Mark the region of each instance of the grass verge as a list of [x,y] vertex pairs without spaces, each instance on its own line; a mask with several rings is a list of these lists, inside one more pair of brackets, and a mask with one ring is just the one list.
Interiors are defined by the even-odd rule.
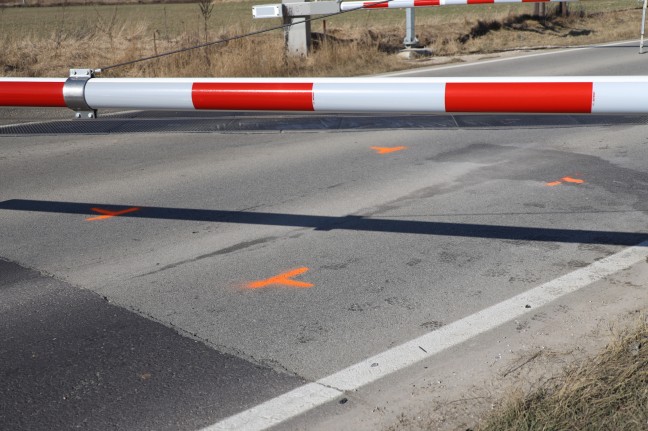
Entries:
[[648,320],[645,316],[638,326],[621,334],[600,354],[581,363],[568,367],[561,376],[549,380],[539,389],[529,394],[517,394],[508,399],[497,409],[478,427],[478,431],[567,430],[618,430],[643,431],[648,429]]

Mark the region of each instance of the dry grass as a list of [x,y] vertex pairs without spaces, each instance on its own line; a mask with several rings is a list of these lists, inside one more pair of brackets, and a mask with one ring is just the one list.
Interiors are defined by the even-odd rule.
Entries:
[[540,389],[530,394],[512,397],[479,427],[479,431],[534,430],[629,430],[643,431],[648,429],[648,320],[644,319],[638,326],[622,334],[598,356],[565,370],[564,375],[551,380]]
[[[224,45],[187,52],[118,69],[104,76],[269,76],[323,76],[327,75],[348,76],[360,72],[373,73],[407,67],[394,56],[385,55],[380,49],[379,44],[368,39],[360,38],[348,41],[321,43],[313,55],[305,59],[283,56],[283,39],[258,37],[232,42]],[[175,40],[156,40],[154,45],[143,36],[147,34],[145,25],[123,26],[115,28],[111,35],[55,34],[52,39],[41,41],[38,45],[29,40],[8,40],[0,35],[0,42],[5,48],[0,54],[0,67],[5,76],[65,76],[69,67],[101,67],[185,46],[202,43],[199,33],[188,33]]]
[[[205,36],[213,40],[279,24],[276,20],[251,20],[251,1],[230,3],[218,3],[205,33],[197,4],[98,6],[47,8],[0,8],[0,76],[66,76],[68,68],[97,68],[204,42]],[[327,38],[321,35],[322,22],[312,23],[317,41],[313,54],[306,59],[286,58],[282,53],[283,38],[280,31],[113,70],[112,76],[344,76],[379,73],[428,64],[430,60],[405,62],[394,55],[403,45],[403,11],[359,11],[327,20]],[[611,0],[607,1],[585,1],[572,7],[572,15],[566,18],[551,16],[544,19],[530,16],[533,5],[429,8],[417,10],[417,29],[419,40],[436,54],[432,61],[452,61],[463,55],[524,48],[586,44],[637,37],[642,12],[634,1]]]

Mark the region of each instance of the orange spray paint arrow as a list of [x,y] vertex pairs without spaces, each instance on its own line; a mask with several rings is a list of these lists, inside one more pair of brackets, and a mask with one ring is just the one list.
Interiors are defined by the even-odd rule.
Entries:
[[302,288],[309,288],[314,286],[313,284],[294,280],[291,279],[310,270],[306,267],[296,269],[292,270],[267,279],[251,282],[247,284],[247,287],[253,289],[266,287],[272,285],[281,285]]
[[369,147],[374,150],[379,154],[386,154],[390,153],[407,149],[407,147],[406,146],[388,147],[383,147],[371,146],[373,147]]
[[135,212],[141,209],[137,207],[130,208],[118,211],[112,211],[106,210],[99,208],[91,208],[92,211],[99,213],[104,215],[87,218],[86,221],[90,221],[101,220],[105,219],[119,216],[128,213]]

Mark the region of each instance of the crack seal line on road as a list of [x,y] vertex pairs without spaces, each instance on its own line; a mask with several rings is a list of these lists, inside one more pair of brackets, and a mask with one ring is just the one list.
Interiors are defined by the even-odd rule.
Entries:
[[378,354],[317,381],[305,385],[202,429],[201,431],[240,430],[264,430],[332,401],[344,395],[345,391],[354,391],[381,378],[404,369],[418,362],[457,345],[519,317],[553,301],[648,259],[648,240],[635,246],[630,247],[575,271],[543,284],[401,345]]

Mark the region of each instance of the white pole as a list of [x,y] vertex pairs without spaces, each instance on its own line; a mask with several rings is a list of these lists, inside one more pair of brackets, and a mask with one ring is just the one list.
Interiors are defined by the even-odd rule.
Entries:
[[416,37],[415,30],[415,12],[413,8],[406,8],[406,35],[404,39],[404,44],[406,48],[411,48],[417,46],[419,41]]
[[648,0],[644,0],[643,5],[642,21],[641,26],[641,36],[640,49],[639,54],[643,54],[644,41],[645,25],[646,15],[646,11],[648,4]]

